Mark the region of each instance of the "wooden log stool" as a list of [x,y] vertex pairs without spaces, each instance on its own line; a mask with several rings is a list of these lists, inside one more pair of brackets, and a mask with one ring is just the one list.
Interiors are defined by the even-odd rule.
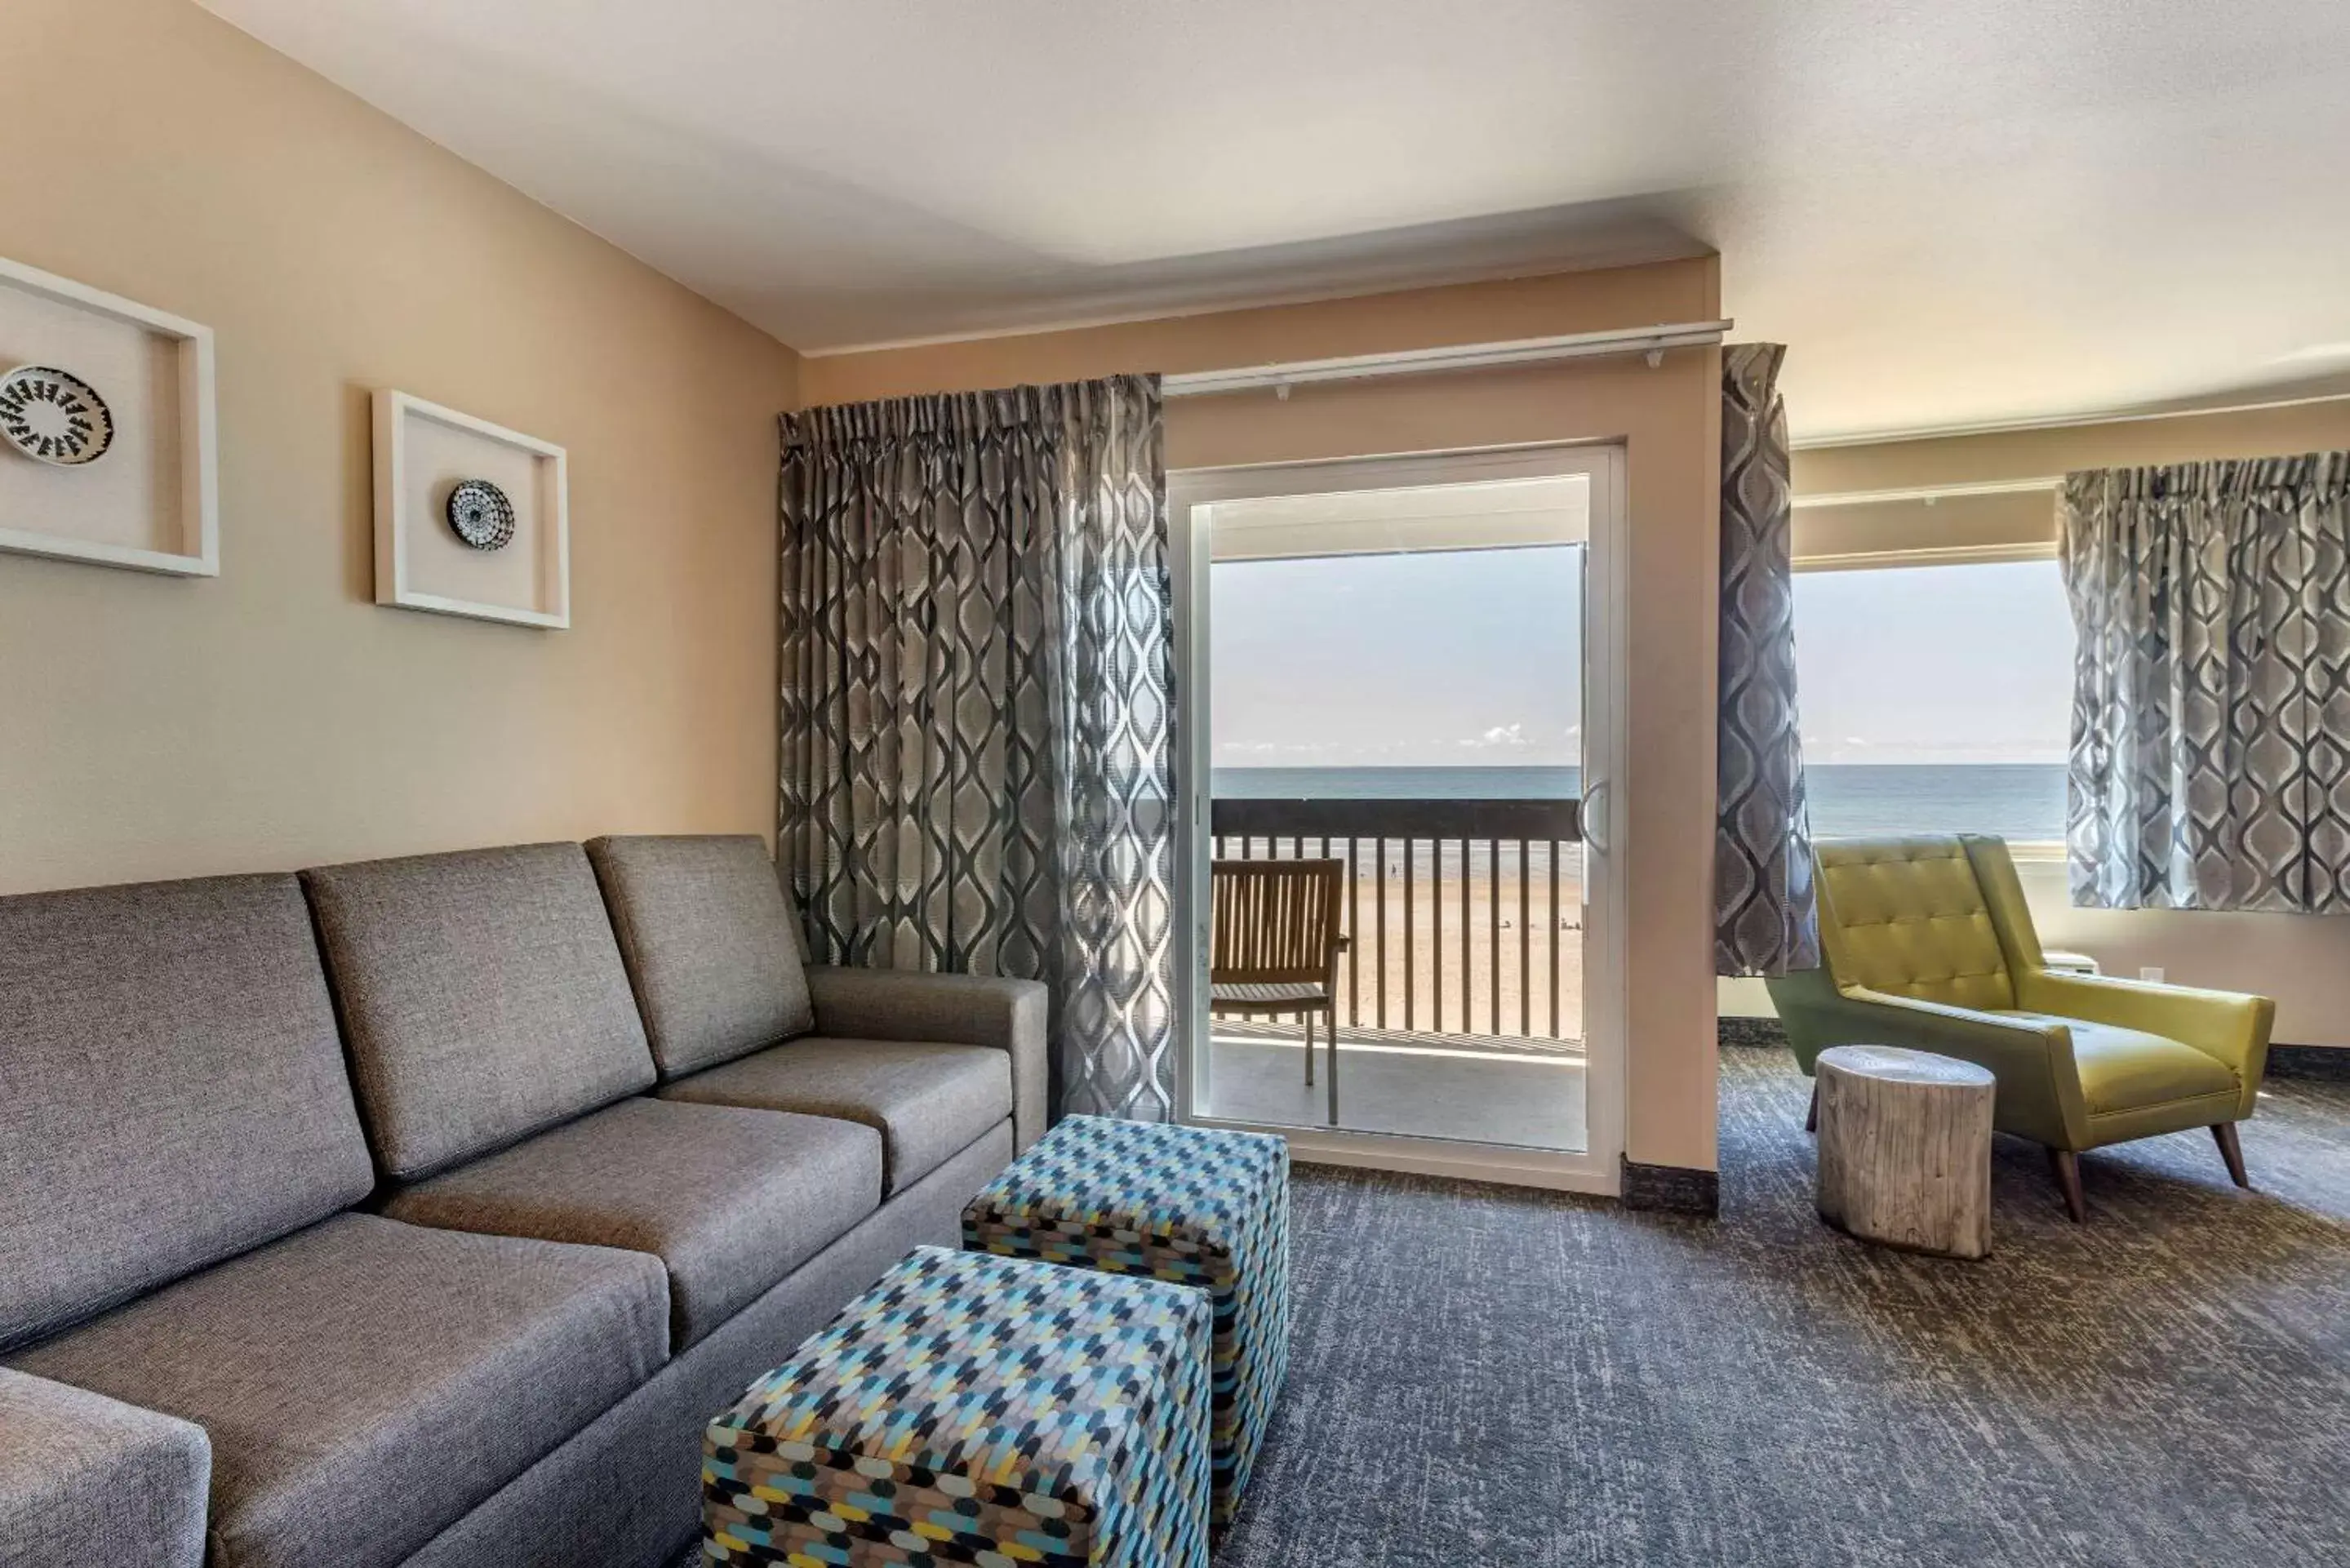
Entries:
[[1859,1239],[1901,1249],[1964,1259],[1980,1259],[1990,1251],[1991,1151],[1995,1078],[1981,1066],[1912,1049],[1848,1044],[1823,1051],[1816,1060],[1817,1209],[1823,1220]]

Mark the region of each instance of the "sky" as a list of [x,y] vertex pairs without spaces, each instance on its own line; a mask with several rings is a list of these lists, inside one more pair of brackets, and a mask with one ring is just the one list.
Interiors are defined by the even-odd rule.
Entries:
[[1217,563],[1212,568],[1210,603],[1212,767],[1571,766],[1579,760],[1582,546],[1544,547]]
[[[1217,563],[1210,590],[1212,763],[1213,767],[1560,766],[1580,760],[1581,546]],[[2073,645],[2061,583],[2054,561],[1798,574],[1798,686],[1807,760],[1816,763],[2063,762],[2066,747]]]
[[2051,561],[1801,573],[1795,577],[1798,696],[1806,762],[1820,763],[2063,763],[2067,753],[2074,649],[2072,625],[2056,562]]

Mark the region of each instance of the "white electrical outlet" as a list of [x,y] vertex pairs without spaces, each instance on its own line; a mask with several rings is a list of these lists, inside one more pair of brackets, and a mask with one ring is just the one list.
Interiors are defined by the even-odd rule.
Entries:
[[2138,976],[2141,981],[2158,983],[2165,982],[2166,970],[2162,965],[2140,966]]

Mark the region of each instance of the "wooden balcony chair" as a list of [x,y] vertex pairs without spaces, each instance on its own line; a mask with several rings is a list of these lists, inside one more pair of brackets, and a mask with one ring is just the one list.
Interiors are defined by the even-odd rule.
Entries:
[[1211,1015],[1299,1015],[1305,1031],[1306,1085],[1315,1084],[1315,1018],[1321,1017],[1330,1054],[1327,1075],[1328,1125],[1338,1125],[1335,997],[1338,957],[1347,942],[1340,929],[1345,861],[1334,859],[1217,860],[1211,864],[1211,943],[1210,985]]

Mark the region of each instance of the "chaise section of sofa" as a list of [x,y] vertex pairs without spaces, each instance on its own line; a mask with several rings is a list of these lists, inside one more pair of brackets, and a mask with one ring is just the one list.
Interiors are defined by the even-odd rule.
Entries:
[[883,1139],[887,1190],[903,1192],[1008,1119],[1019,1147],[1041,1135],[1045,1113],[1046,992],[1035,981],[803,967],[790,912],[762,841],[744,836],[607,836],[588,845],[660,1069],[661,1099],[703,1106],[749,1106],[847,1119],[872,1127]]
[[203,1427],[214,1439],[213,1533],[215,1568],[395,1563],[639,1386],[667,1360],[667,1297],[659,1262],[639,1253],[442,1231],[350,1212],[217,1266],[24,1353],[13,1365],[33,1374],[173,1413]]
[[[195,1501],[213,1568],[395,1564],[486,1500],[640,1385],[666,1359],[668,1297],[660,1263],[638,1253],[454,1236],[346,1211],[375,1185],[309,921],[296,880],[284,876],[222,878],[0,898],[0,1008],[9,1025],[0,1059],[0,1359],[17,1372],[202,1428],[212,1450],[207,1494]],[[58,1561],[116,1561],[96,1548]]]

